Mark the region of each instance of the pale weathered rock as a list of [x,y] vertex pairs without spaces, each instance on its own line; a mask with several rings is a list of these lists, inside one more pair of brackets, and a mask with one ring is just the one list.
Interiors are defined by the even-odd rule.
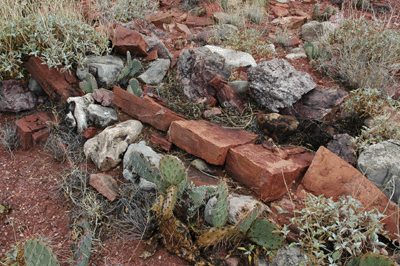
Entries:
[[257,124],[260,130],[277,142],[283,142],[286,138],[295,133],[299,124],[299,123],[293,116],[287,115],[281,115],[277,113],[271,113],[267,114],[262,114],[258,115],[257,120]]
[[300,52],[292,53],[286,55],[285,58],[291,60],[295,60],[301,58],[307,58],[307,56],[304,51]]
[[101,89],[94,90],[92,94],[92,96],[96,102],[100,103],[102,106],[109,107],[113,107],[114,105],[114,96],[112,91],[107,90],[103,88],[99,88]]
[[19,81],[13,80],[5,80],[0,82],[0,112],[18,112],[33,109],[38,103],[38,96],[34,93],[26,86]]
[[228,83],[231,87],[235,89],[236,92],[240,93],[244,93],[248,92],[249,87],[249,83],[250,82],[246,81],[239,80],[237,81],[228,82]]
[[399,203],[400,195],[400,141],[396,140],[388,140],[370,146],[361,153],[357,162],[357,169],[384,193],[388,197],[397,204]]
[[158,59],[150,64],[149,68],[142,74],[138,77],[139,80],[147,84],[154,85],[158,85],[162,80],[169,69],[170,65],[170,60],[168,59]]
[[353,143],[354,138],[347,134],[340,134],[333,136],[333,139],[327,144],[327,148],[332,152],[337,155],[345,161],[350,164],[354,166],[356,165],[357,161],[357,157],[355,156],[356,146],[354,142]]
[[324,38],[333,31],[338,26],[330,22],[319,22],[314,20],[303,25],[301,31],[301,36],[304,41],[312,42],[320,40]]
[[302,97],[302,96],[316,87],[311,76],[307,73],[298,71],[284,59],[279,59],[275,58],[271,60],[262,62],[255,67],[250,68],[247,73],[250,84],[250,94],[260,106],[267,109],[268,111],[278,113],[280,108],[290,107]]
[[89,56],[84,66],[78,66],[77,71],[77,75],[80,80],[86,80],[87,73],[91,73],[95,77],[99,87],[107,88],[112,86],[116,84],[118,76],[119,76],[124,66],[124,63],[122,59],[116,56],[110,55],[105,56]]
[[[285,245],[277,250],[276,254],[274,257],[272,262],[268,261],[270,260],[265,260],[265,266],[296,266],[307,265],[307,260],[308,262],[307,256],[301,252],[301,248],[299,246],[295,246]],[[259,266],[261,266],[260,263]]]
[[[260,202],[252,196],[248,195],[235,195],[229,194],[229,211],[228,224],[236,224],[250,211],[259,203],[262,207],[259,213],[261,213],[265,210],[265,206]],[[207,202],[204,213],[204,220],[213,226],[212,220],[212,216],[211,212],[214,208],[217,202],[216,195]]]
[[108,127],[99,134],[86,142],[84,145],[84,152],[87,158],[88,156],[101,171],[107,171],[117,166],[121,160],[121,156],[126,150],[130,144],[134,142],[142,130],[143,126],[141,122],[136,120],[129,120],[119,124]]
[[192,120],[190,121],[172,121],[168,134],[170,141],[187,152],[203,159],[212,164],[219,165],[223,165],[229,149],[236,146],[255,142],[259,136],[240,129],[225,128],[219,125],[203,120]]
[[122,111],[145,123],[147,123],[159,130],[166,131],[168,130],[172,121],[185,120],[183,116],[177,114],[168,109],[154,101],[153,99],[148,96],[141,98],[126,91],[114,85],[114,100],[116,105],[122,109]]
[[130,181],[139,183],[139,187],[145,190],[150,190],[156,188],[156,184],[152,183],[137,175],[133,168],[135,163],[136,162],[132,161],[131,154],[134,152],[138,152],[144,155],[144,157],[148,159],[154,166],[158,168],[160,160],[163,156],[163,154],[158,153],[148,146],[146,144],[143,140],[142,142],[131,144],[128,148],[123,159],[123,175],[125,179]]
[[77,124],[77,131],[78,133],[82,133],[89,125],[88,118],[87,109],[89,105],[94,103],[94,99],[90,93],[80,97],[69,97],[67,101],[70,106],[69,107],[71,111],[73,111],[74,116]]
[[237,181],[245,185],[256,193],[262,201],[267,202],[278,199],[286,193],[289,188],[293,185],[294,181],[298,180],[304,173],[314,158],[314,154],[307,152],[304,148],[296,147],[290,147],[272,148],[261,145],[249,144],[236,147],[229,150],[226,160],[225,166],[227,173]]
[[89,122],[90,120],[90,125],[92,125],[104,128],[118,121],[118,115],[115,109],[107,107],[102,106],[97,104],[91,104],[87,107],[87,112]]
[[349,94],[345,91],[339,88],[331,87],[332,88],[315,89],[302,96],[301,100],[294,104],[294,108],[298,116],[305,119],[310,119],[333,122],[336,118],[337,113],[341,110],[341,104],[348,98]]
[[399,239],[400,232],[398,227],[399,221],[398,214],[400,208],[386,196],[371,182],[356,169],[326,148],[321,146],[317,152],[313,161],[303,178],[300,186],[297,191],[298,196],[303,197],[306,191],[315,195],[323,195],[328,198],[332,196],[335,201],[341,196],[351,196],[360,201],[365,208],[365,211],[376,209],[388,217],[382,221],[385,225],[385,230],[389,231],[389,236],[393,239]]
[[248,53],[237,51],[231,49],[223,48],[217,46],[209,45],[204,46],[209,49],[211,52],[216,53],[220,55],[225,58],[225,61],[228,66],[236,68],[241,67],[248,67],[250,66],[255,67],[257,64],[253,57]]
[[202,47],[196,49],[182,50],[179,56],[177,64],[178,78],[182,85],[185,93],[190,99],[199,103],[208,101],[209,103],[216,96],[216,90],[208,84],[214,77],[218,75],[227,80],[231,74],[230,67],[225,63],[225,59],[219,55],[211,52],[208,48]]
[[106,174],[100,173],[96,174],[91,174],[89,184],[93,187],[100,193],[108,199],[108,200],[113,201],[117,198],[118,194],[118,185],[115,179],[111,176]]
[[144,36],[144,38],[147,44],[147,52],[149,53],[152,51],[156,50],[158,58],[162,58],[171,60],[171,62],[174,58],[172,54],[161,40],[155,36]]

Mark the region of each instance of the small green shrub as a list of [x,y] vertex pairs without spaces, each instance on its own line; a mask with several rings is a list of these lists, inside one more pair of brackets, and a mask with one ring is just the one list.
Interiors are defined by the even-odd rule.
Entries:
[[[377,252],[377,246],[386,246],[378,240],[378,235],[386,235],[381,221],[385,216],[374,210],[367,212],[359,201],[350,196],[344,197],[340,197],[336,202],[331,198],[326,198],[322,196],[316,196],[308,194],[305,201],[305,205],[304,209],[295,212],[295,216],[292,220],[292,224],[296,226],[300,231],[300,241],[290,245],[299,245],[305,252],[310,262],[314,265],[343,265],[347,261],[370,251]],[[285,227],[283,232],[288,233]]]

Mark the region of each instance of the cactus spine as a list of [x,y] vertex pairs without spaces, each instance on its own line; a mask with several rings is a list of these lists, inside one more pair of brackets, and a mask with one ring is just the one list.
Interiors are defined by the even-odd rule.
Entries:
[[60,265],[56,257],[50,248],[43,242],[39,240],[35,239],[31,239],[31,240],[26,241],[24,247],[24,256],[25,262],[27,266],[47,266]]

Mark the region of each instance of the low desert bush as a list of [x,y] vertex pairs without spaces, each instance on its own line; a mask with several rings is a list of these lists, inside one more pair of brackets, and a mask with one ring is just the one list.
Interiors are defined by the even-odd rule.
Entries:
[[[367,212],[360,202],[350,196],[344,197],[340,197],[337,202],[330,198],[308,194],[305,200],[305,207],[299,211],[295,211],[295,216],[292,220],[292,224],[296,226],[300,231],[300,241],[290,245],[299,245],[308,257],[309,261],[314,265],[343,265],[351,259],[359,256],[368,252],[378,252],[378,248],[386,245],[379,240],[379,235],[386,235],[381,221],[385,216],[374,210]],[[283,232],[288,232],[285,228]]]
[[9,78],[23,78],[22,63],[27,60],[29,56],[36,56],[42,59],[50,67],[62,66],[67,70],[76,65],[84,62],[87,54],[95,54],[99,55],[108,51],[108,37],[99,33],[91,26],[86,23],[74,1],[56,0],[31,1],[31,0],[22,1],[0,0],[0,26],[2,30],[0,32],[0,79]]
[[7,122],[2,126],[0,128],[0,145],[10,153],[16,148],[20,145],[20,140],[17,133],[17,128],[14,122]]

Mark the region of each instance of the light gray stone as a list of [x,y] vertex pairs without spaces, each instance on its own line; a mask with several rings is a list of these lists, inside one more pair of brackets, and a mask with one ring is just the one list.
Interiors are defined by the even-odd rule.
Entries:
[[71,111],[67,113],[64,119],[68,126],[74,129],[76,128],[77,124],[74,116],[72,112],[73,111]]
[[117,166],[121,160],[123,154],[127,149],[129,145],[135,141],[142,131],[143,127],[142,122],[135,120],[129,120],[112,126],[110,126],[105,129],[99,134],[85,142],[84,147],[84,152],[86,157],[90,158],[97,167],[102,171],[107,171]]
[[122,70],[124,66],[124,63],[122,59],[116,56],[110,55],[105,56],[89,56],[86,62],[83,67],[78,65],[77,72],[77,77],[81,80],[85,80],[88,72],[92,74],[96,78],[99,88],[103,87],[106,88],[110,87],[116,84],[116,81]]
[[102,106],[97,104],[90,104],[87,109],[88,118],[91,124],[92,125],[104,128],[118,121],[118,115],[115,109],[107,107]]
[[308,260],[306,255],[302,254],[301,250],[299,246],[292,246],[286,245],[277,250],[275,257],[274,257],[272,262],[271,262],[263,257],[260,257],[257,264],[255,265],[264,266],[295,266],[306,265]]
[[142,35],[148,46],[147,47],[147,52],[154,50],[157,50],[157,53],[159,58],[168,59],[172,61],[174,58],[173,56],[165,45],[162,40],[155,36],[150,36]]
[[94,103],[94,100],[91,94],[92,93],[89,93],[85,95],[80,97],[71,97],[66,100],[69,105],[70,110],[73,111],[74,116],[77,124],[77,132],[81,134],[84,130],[88,128],[89,124],[88,118],[87,109],[89,105]]
[[170,60],[168,59],[158,59],[150,64],[150,67],[142,74],[138,77],[139,80],[147,84],[154,85],[158,85],[162,80],[169,69],[170,65]]
[[256,67],[253,67],[248,70],[248,79],[250,83],[250,87],[249,90],[250,94],[261,107],[266,109],[270,112],[278,113],[280,108],[290,107],[302,97],[302,96],[316,87],[311,76],[305,72],[298,71],[284,59],[279,59],[275,58],[271,60],[259,63]]
[[39,96],[47,96],[46,92],[45,92],[37,81],[32,77],[30,77],[28,85],[29,89],[34,93]]
[[[246,213],[254,208],[256,204],[261,204],[262,208],[261,207],[260,213],[265,210],[265,205],[264,205],[252,196],[246,195],[235,195],[229,194],[229,215],[228,224],[236,224],[243,218]],[[204,220],[209,224],[213,225],[211,212],[215,206],[217,202],[216,195],[207,202],[204,213]]]
[[301,33],[301,37],[304,41],[311,42],[322,40],[328,36],[331,32],[337,28],[337,25],[330,22],[324,22],[312,21],[308,23],[307,23],[302,26]]
[[217,46],[209,45],[204,46],[207,48],[212,52],[220,55],[225,58],[225,61],[227,65],[234,68],[243,67],[248,67],[250,66],[255,67],[257,64],[254,58],[248,53],[237,51],[230,49],[222,48]]
[[145,141],[140,141],[142,142],[130,144],[124,156],[123,161],[123,175],[125,179],[134,182],[138,182],[139,187],[144,190],[148,191],[156,188],[155,184],[144,179],[139,177],[133,168],[133,163],[131,160],[130,154],[133,152],[138,152],[142,153],[145,158],[146,158],[158,168],[160,160],[164,155],[156,152],[150,147],[146,145]]
[[305,52],[301,52],[303,53],[291,53],[286,55],[285,58],[291,60],[295,60],[301,58],[307,58],[307,54],[306,56]]
[[362,152],[359,157],[357,163],[357,169],[363,174],[387,196],[394,202],[398,204],[400,197],[400,141],[396,140],[388,140],[372,145]]
[[240,93],[244,93],[248,92],[249,86],[249,82],[247,81],[243,81],[240,80],[236,81],[228,82],[228,83],[236,92]]

